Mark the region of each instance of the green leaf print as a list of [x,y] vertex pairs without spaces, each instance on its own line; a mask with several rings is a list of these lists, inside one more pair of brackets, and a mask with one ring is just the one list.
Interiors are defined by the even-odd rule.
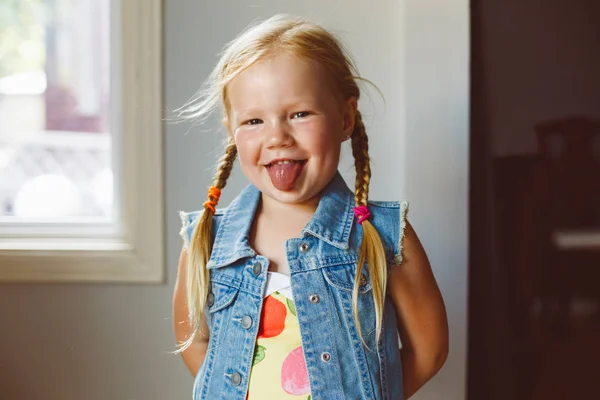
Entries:
[[295,316],[296,316],[296,311],[294,303],[289,299],[286,298],[286,303],[291,313]]
[[310,394],[307,399],[307,400],[311,400],[312,399]]
[[264,346],[258,345],[256,348],[253,360],[253,366],[261,362],[265,357],[265,353],[266,349]]

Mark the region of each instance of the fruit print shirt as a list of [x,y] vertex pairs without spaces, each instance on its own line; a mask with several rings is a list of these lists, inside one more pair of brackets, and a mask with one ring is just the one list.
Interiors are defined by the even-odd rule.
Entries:
[[266,290],[264,295],[263,306],[251,372],[247,400],[282,399],[311,400],[310,388],[307,370],[302,349],[300,330],[292,295],[290,283],[290,278],[286,275],[274,272],[268,272]]

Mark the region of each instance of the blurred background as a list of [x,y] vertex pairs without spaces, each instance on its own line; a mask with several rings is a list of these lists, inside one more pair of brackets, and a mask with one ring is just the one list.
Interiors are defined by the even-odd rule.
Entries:
[[[329,1],[223,1],[163,0],[165,117],[192,97],[216,62],[222,46],[255,19],[283,12],[313,19],[341,36],[356,59],[360,72],[384,93],[365,86],[360,106],[366,116],[373,167],[371,198],[383,200],[408,199],[411,203],[410,219],[425,246],[447,304],[452,350],[445,368],[414,399],[600,399],[600,377],[595,366],[600,359],[600,169],[600,3],[594,0],[505,1],[479,0]],[[203,125],[165,124],[166,280],[158,285],[68,283],[0,283],[0,399],[99,399],[190,399],[193,380],[174,351],[170,300],[181,246],[178,211],[200,209],[225,137],[216,116]],[[0,0],[0,226],[20,222],[102,220],[113,217],[113,167],[119,144],[113,108],[116,17],[123,0]],[[237,168],[223,193],[222,204],[230,202],[247,182]],[[348,182],[353,182],[352,153],[345,147],[340,170]]]
[[600,359],[600,127],[600,3],[592,0],[505,1],[479,0],[471,3],[471,129],[470,288],[468,398],[481,399],[583,399],[600,398],[600,377],[596,366]]
[[77,1],[55,0],[3,0],[0,5],[0,216],[28,218],[75,217],[94,217],[109,216],[112,210],[110,148],[111,143],[109,103],[110,87],[110,2],[86,0]]

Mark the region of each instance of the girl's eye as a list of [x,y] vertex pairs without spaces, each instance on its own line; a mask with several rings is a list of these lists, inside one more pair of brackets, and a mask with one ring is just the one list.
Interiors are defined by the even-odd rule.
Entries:
[[293,114],[292,118],[303,118],[308,116],[311,114],[307,111],[301,111],[303,112],[298,112],[294,114]]
[[263,122],[259,119],[250,119],[243,124],[248,125],[257,125]]

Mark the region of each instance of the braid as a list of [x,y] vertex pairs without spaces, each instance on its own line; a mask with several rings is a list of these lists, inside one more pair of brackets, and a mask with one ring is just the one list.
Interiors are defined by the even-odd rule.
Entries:
[[219,161],[216,174],[213,180],[212,186],[216,187],[220,189],[224,188],[229,177],[231,173],[237,154],[237,148],[233,139],[230,137],[225,148],[225,153]]
[[360,110],[356,114],[355,126],[351,137],[352,141],[352,150],[355,161],[356,178],[355,183],[355,201],[357,206],[367,206],[370,180],[371,175],[370,162],[370,158],[368,152],[368,138]]
[[[180,346],[180,351],[185,351],[193,342],[200,329],[206,305],[207,297],[210,291],[210,280],[209,273],[206,267],[212,251],[212,225],[214,213],[212,208],[206,206],[192,235],[188,252],[187,275],[187,302],[189,313],[189,322],[193,328],[191,336]],[[225,149],[225,153],[219,161],[212,187],[220,189],[224,188],[233,168],[237,153],[237,148],[234,141],[230,137]],[[216,204],[219,199],[209,192],[209,202]]]
[[[363,233],[354,283],[352,298],[353,312],[358,332],[363,342],[366,346],[361,330],[361,326],[358,311],[358,295],[360,283],[360,278],[366,262],[372,286],[372,292],[375,309],[376,325],[376,340],[379,342],[383,321],[383,313],[387,280],[387,264],[382,241],[376,229],[369,220],[364,220],[361,224]],[[355,161],[356,178],[355,183],[355,202],[357,206],[368,206],[368,198],[371,173],[370,164],[370,158],[368,152],[368,138],[362,116],[357,110],[354,129],[352,135],[352,150]]]

